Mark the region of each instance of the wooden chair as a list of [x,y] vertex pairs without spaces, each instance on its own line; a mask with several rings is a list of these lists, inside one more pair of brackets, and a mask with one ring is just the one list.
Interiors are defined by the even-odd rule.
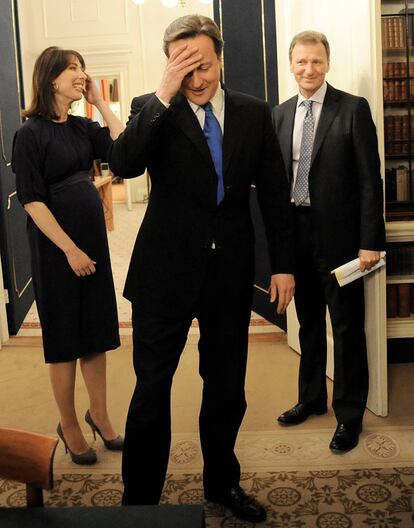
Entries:
[[0,428],[0,478],[17,481],[26,484],[26,499],[28,507],[43,506],[43,489],[50,490],[53,486],[53,461],[58,439],[44,435],[20,430],[4,428]]

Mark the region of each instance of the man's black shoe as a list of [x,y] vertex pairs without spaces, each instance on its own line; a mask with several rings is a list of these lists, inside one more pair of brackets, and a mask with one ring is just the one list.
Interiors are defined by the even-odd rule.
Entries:
[[266,518],[266,511],[256,499],[246,494],[240,486],[236,486],[229,489],[225,493],[221,493],[218,495],[205,493],[205,497],[207,501],[217,503],[225,506],[230,509],[233,515],[237,518],[245,521],[254,522],[263,522]]
[[283,425],[294,425],[299,424],[305,421],[309,416],[314,415],[321,415],[327,412],[327,406],[318,407],[299,403],[292,408],[286,411],[277,418],[278,422]]
[[329,446],[329,447],[333,452],[342,453],[349,451],[357,446],[359,439],[359,435],[362,430],[362,425],[359,423],[350,425],[339,423],[337,427]]

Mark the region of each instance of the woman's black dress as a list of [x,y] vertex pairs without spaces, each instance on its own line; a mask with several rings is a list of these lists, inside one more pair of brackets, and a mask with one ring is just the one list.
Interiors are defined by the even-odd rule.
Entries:
[[97,191],[87,175],[92,166],[93,159],[104,159],[111,142],[109,130],[85,118],[70,115],[65,123],[56,123],[41,117],[33,117],[27,120],[15,135],[13,155],[13,169],[16,175],[17,196],[23,205],[35,201],[44,202],[55,216],[57,221],[78,247],[96,262],[96,274],[78,278],[69,265],[65,254],[39,230],[29,216],[27,229],[31,251],[31,267],[35,294],[42,331],[45,359],[47,363],[70,361],[94,352],[103,352],[120,346],[116,303],[102,203]]

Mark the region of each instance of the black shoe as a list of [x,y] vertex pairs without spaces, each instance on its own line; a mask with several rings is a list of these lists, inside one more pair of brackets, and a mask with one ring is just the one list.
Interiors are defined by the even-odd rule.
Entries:
[[359,439],[359,435],[362,431],[362,427],[361,423],[353,424],[346,424],[340,423],[337,427],[329,446],[330,449],[334,452],[343,453],[351,450],[357,446]]
[[314,406],[298,403],[292,408],[286,411],[277,418],[278,422],[283,425],[294,425],[299,424],[305,421],[309,416],[314,415],[321,415],[326,413],[327,409],[326,405],[320,407]]
[[205,493],[205,497],[207,501],[217,503],[225,506],[230,509],[233,515],[237,518],[245,521],[254,522],[261,522],[266,520],[266,511],[260,503],[251,496],[247,495],[240,486],[235,486],[218,495]]

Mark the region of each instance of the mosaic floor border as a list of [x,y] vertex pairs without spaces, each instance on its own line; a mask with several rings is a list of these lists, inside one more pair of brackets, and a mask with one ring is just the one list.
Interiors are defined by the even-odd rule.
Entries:
[[[273,471],[330,470],[368,468],[391,468],[399,466],[404,467],[414,464],[414,427],[389,427],[387,428],[365,428],[361,435],[359,445],[353,450],[342,455],[333,454],[328,447],[332,434],[331,429],[287,430],[252,432],[240,432],[237,441],[236,450],[243,471]],[[173,434],[168,471],[176,474],[201,471],[203,466],[198,434],[194,433]],[[93,442],[92,436],[85,435],[97,451],[99,463],[90,469],[91,473],[107,471],[120,471],[121,457],[119,453],[106,451],[100,441]],[[55,458],[55,469],[61,471],[84,472],[84,468],[80,468],[73,464],[65,453],[60,441]]]
[[[293,472],[258,472],[242,474],[241,484],[246,491],[255,495],[267,509],[267,521],[256,526],[267,528],[407,528],[413,526],[414,467],[398,468],[391,469],[372,469]],[[46,507],[95,506],[120,506],[122,494],[122,482],[119,474],[105,473],[99,475],[87,474],[60,473],[55,475],[55,485],[52,491],[45,493]],[[166,504],[204,504],[207,528],[252,528],[255,524],[240,521],[231,516],[229,511],[218,505],[205,502],[201,474],[168,474],[161,501]],[[25,492],[21,484],[0,480],[0,506],[24,506]]]

